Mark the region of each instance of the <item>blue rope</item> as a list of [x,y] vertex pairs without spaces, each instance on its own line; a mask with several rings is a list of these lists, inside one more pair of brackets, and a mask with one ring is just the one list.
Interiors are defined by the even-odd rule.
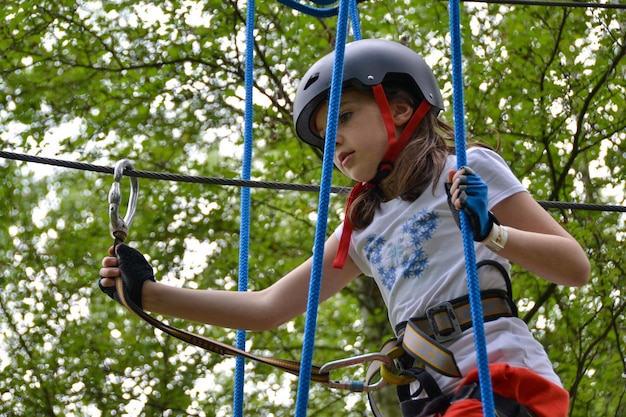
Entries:
[[329,5],[337,2],[337,0],[309,0],[313,3],[322,6],[327,6]]
[[[302,4],[294,0],[277,0],[282,4],[291,8],[317,18],[324,18],[333,16],[338,15],[339,7],[322,8],[317,8],[305,5]],[[332,1],[327,2],[331,3]]]
[[[254,111],[253,104],[254,49],[254,34],[255,4],[254,0],[249,0],[247,8],[246,27],[245,78],[244,82],[245,94],[244,148],[242,175],[243,180],[250,180],[251,174]],[[240,237],[239,267],[238,290],[244,292],[248,290],[248,266],[250,231],[250,187],[241,187],[241,214]],[[233,417],[243,417],[245,360],[242,356],[236,358],[233,409]],[[246,340],[246,331],[238,329],[236,339],[236,347],[241,350],[245,350]]]
[[357,5],[357,0],[350,0],[350,19],[352,24],[352,28],[353,36],[354,40],[361,40],[362,38],[361,32],[359,15]]
[[312,266],[304,334],[304,339],[295,413],[295,417],[305,417],[308,405],[308,394],[309,390],[312,364],[321,281],[328,215],[329,200],[333,169],[333,158],[343,77],[344,55],[347,35],[348,7],[351,0],[340,0],[337,27],[335,55],[331,85],[330,90],[329,107],[327,122],[327,134],[324,146],[324,152],[318,209],[318,217],[315,236]]
[[[461,211],[461,223],[467,274],[467,279],[474,333],[475,346],[477,357],[480,388],[484,417],[495,417],[494,403],[484,329],[481,297],[472,235],[465,212]],[[455,127],[455,141],[457,157],[457,169],[466,165],[466,145],[465,136],[463,83],[460,23],[460,0],[449,0],[450,14],[450,24],[452,55],[453,100]]]

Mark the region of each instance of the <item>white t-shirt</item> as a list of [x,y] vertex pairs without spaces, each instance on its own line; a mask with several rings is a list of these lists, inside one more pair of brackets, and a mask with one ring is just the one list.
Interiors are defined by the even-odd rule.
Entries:
[[[364,275],[372,277],[377,284],[388,309],[389,320],[393,327],[411,318],[424,316],[427,308],[467,294],[466,270],[462,236],[448,205],[444,184],[449,170],[456,169],[456,156],[450,156],[434,190],[430,184],[416,201],[408,202],[398,198],[382,203],[371,224],[364,229],[352,231],[349,255]],[[488,357],[491,363],[500,362],[531,369],[540,375],[560,385],[560,380],[554,372],[543,348],[534,338],[523,321],[517,318],[501,318],[485,324]],[[467,163],[488,185],[489,209],[510,196],[526,190],[499,155],[485,148],[473,147],[467,151]],[[453,353],[463,375],[477,367],[472,329],[469,329],[459,338],[445,344]],[[506,289],[506,283],[500,272],[491,266],[479,269],[480,289]],[[495,260],[509,271],[510,263],[479,243],[475,243],[476,261]],[[453,391],[461,379],[446,377],[432,371],[444,394]],[[334,232],[339,239],[343,228],[342,224]]]

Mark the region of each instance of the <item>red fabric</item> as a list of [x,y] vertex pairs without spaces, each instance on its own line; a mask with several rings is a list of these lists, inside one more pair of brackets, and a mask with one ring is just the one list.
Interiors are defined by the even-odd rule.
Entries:
[[[525,368],[512,367],[507,364],[491,364],[490,369],[493,391],[501,396],[515,400],[522,404],[532,411],[539,417],[567,417],[569,405],[569,395],[566,390]],[[482,405],[480,401],[472,399],[456,402],[449,407],[443,417],[483,417]],[[478,370],[469,373],[462,385],[478,381]]]
[[353,202],[366,187],[370,186],[369,183],[357,183],[352,189],[348,197],[345,213],[343,230],[339,245],[333,264],[333,268],[342,269],[345,264],[348,254],[350,241],[353,229],[353,225],[349,217],[350,208]]
[[390,148],[397,142],[396,133],[396,128],[392,112],[390,106],[383,88],[381,84],[377,84],[372,87],[373,92],[385,124],[386,129],[388,137],[388,142]]

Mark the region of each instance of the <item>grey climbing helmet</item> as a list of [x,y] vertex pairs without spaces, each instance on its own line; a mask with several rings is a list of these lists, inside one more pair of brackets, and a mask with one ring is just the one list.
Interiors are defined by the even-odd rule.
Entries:
[[[379,39],[363,39],[346,44],[344,58],[343,85],[358,85],[370,87],[392,79],[401,79],[407,82],[412,82],[416,94],[422,97],[435,108],[441,111],[444,107],[440,88],[430,68],[418,54],[409,48],[391,41]],[[308,144],[323,149],[324,139],[313,129],[312,120],[314,113],[321,104],[327,100],[331,84],[335,53],[331,52],[316,62],[307,72],[302,79],[297,90],[294,105],[293,117],[297,135]]]

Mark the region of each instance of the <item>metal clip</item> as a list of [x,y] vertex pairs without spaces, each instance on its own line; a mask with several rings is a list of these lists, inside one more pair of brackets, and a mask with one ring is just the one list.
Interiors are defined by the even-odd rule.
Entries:
[[[382,362],[384,366],[390,367],[394,366],[393,360],[386,355],[378,352],[376,352],[338,360],[329,362],[323,365],[318,372],[323,373],[327,373],[332,370],[344,368],[376,361]],[[364,392],[375,391],[385,386],[388,383],[382,378],[373,384],[368,381],[365,383],[357,381],[347,381],[343,382],[339,381],[330,381],[324,384],[332,388],[345,389],[354,392]]]
[[138,181],[136,177],[130,177],[131,185],[131,193],[125,218],[120,218],[118,212],[122,197],[120,188],[120,184],[125,169],[134,169],[132,163],[127,160],[121,160],[116,165],[114,171],[114,181],[108,196],[110,224],[110,231],[111,235],[115,240],[123,243],[127,236],[129,228],[134,218],[138,196]]
[[462,334],[462,329],[456,315],[454,308],[448,301],[426,309],[426,317],[432,329],[434,339],[439,342],[443,342],[457,338]]

